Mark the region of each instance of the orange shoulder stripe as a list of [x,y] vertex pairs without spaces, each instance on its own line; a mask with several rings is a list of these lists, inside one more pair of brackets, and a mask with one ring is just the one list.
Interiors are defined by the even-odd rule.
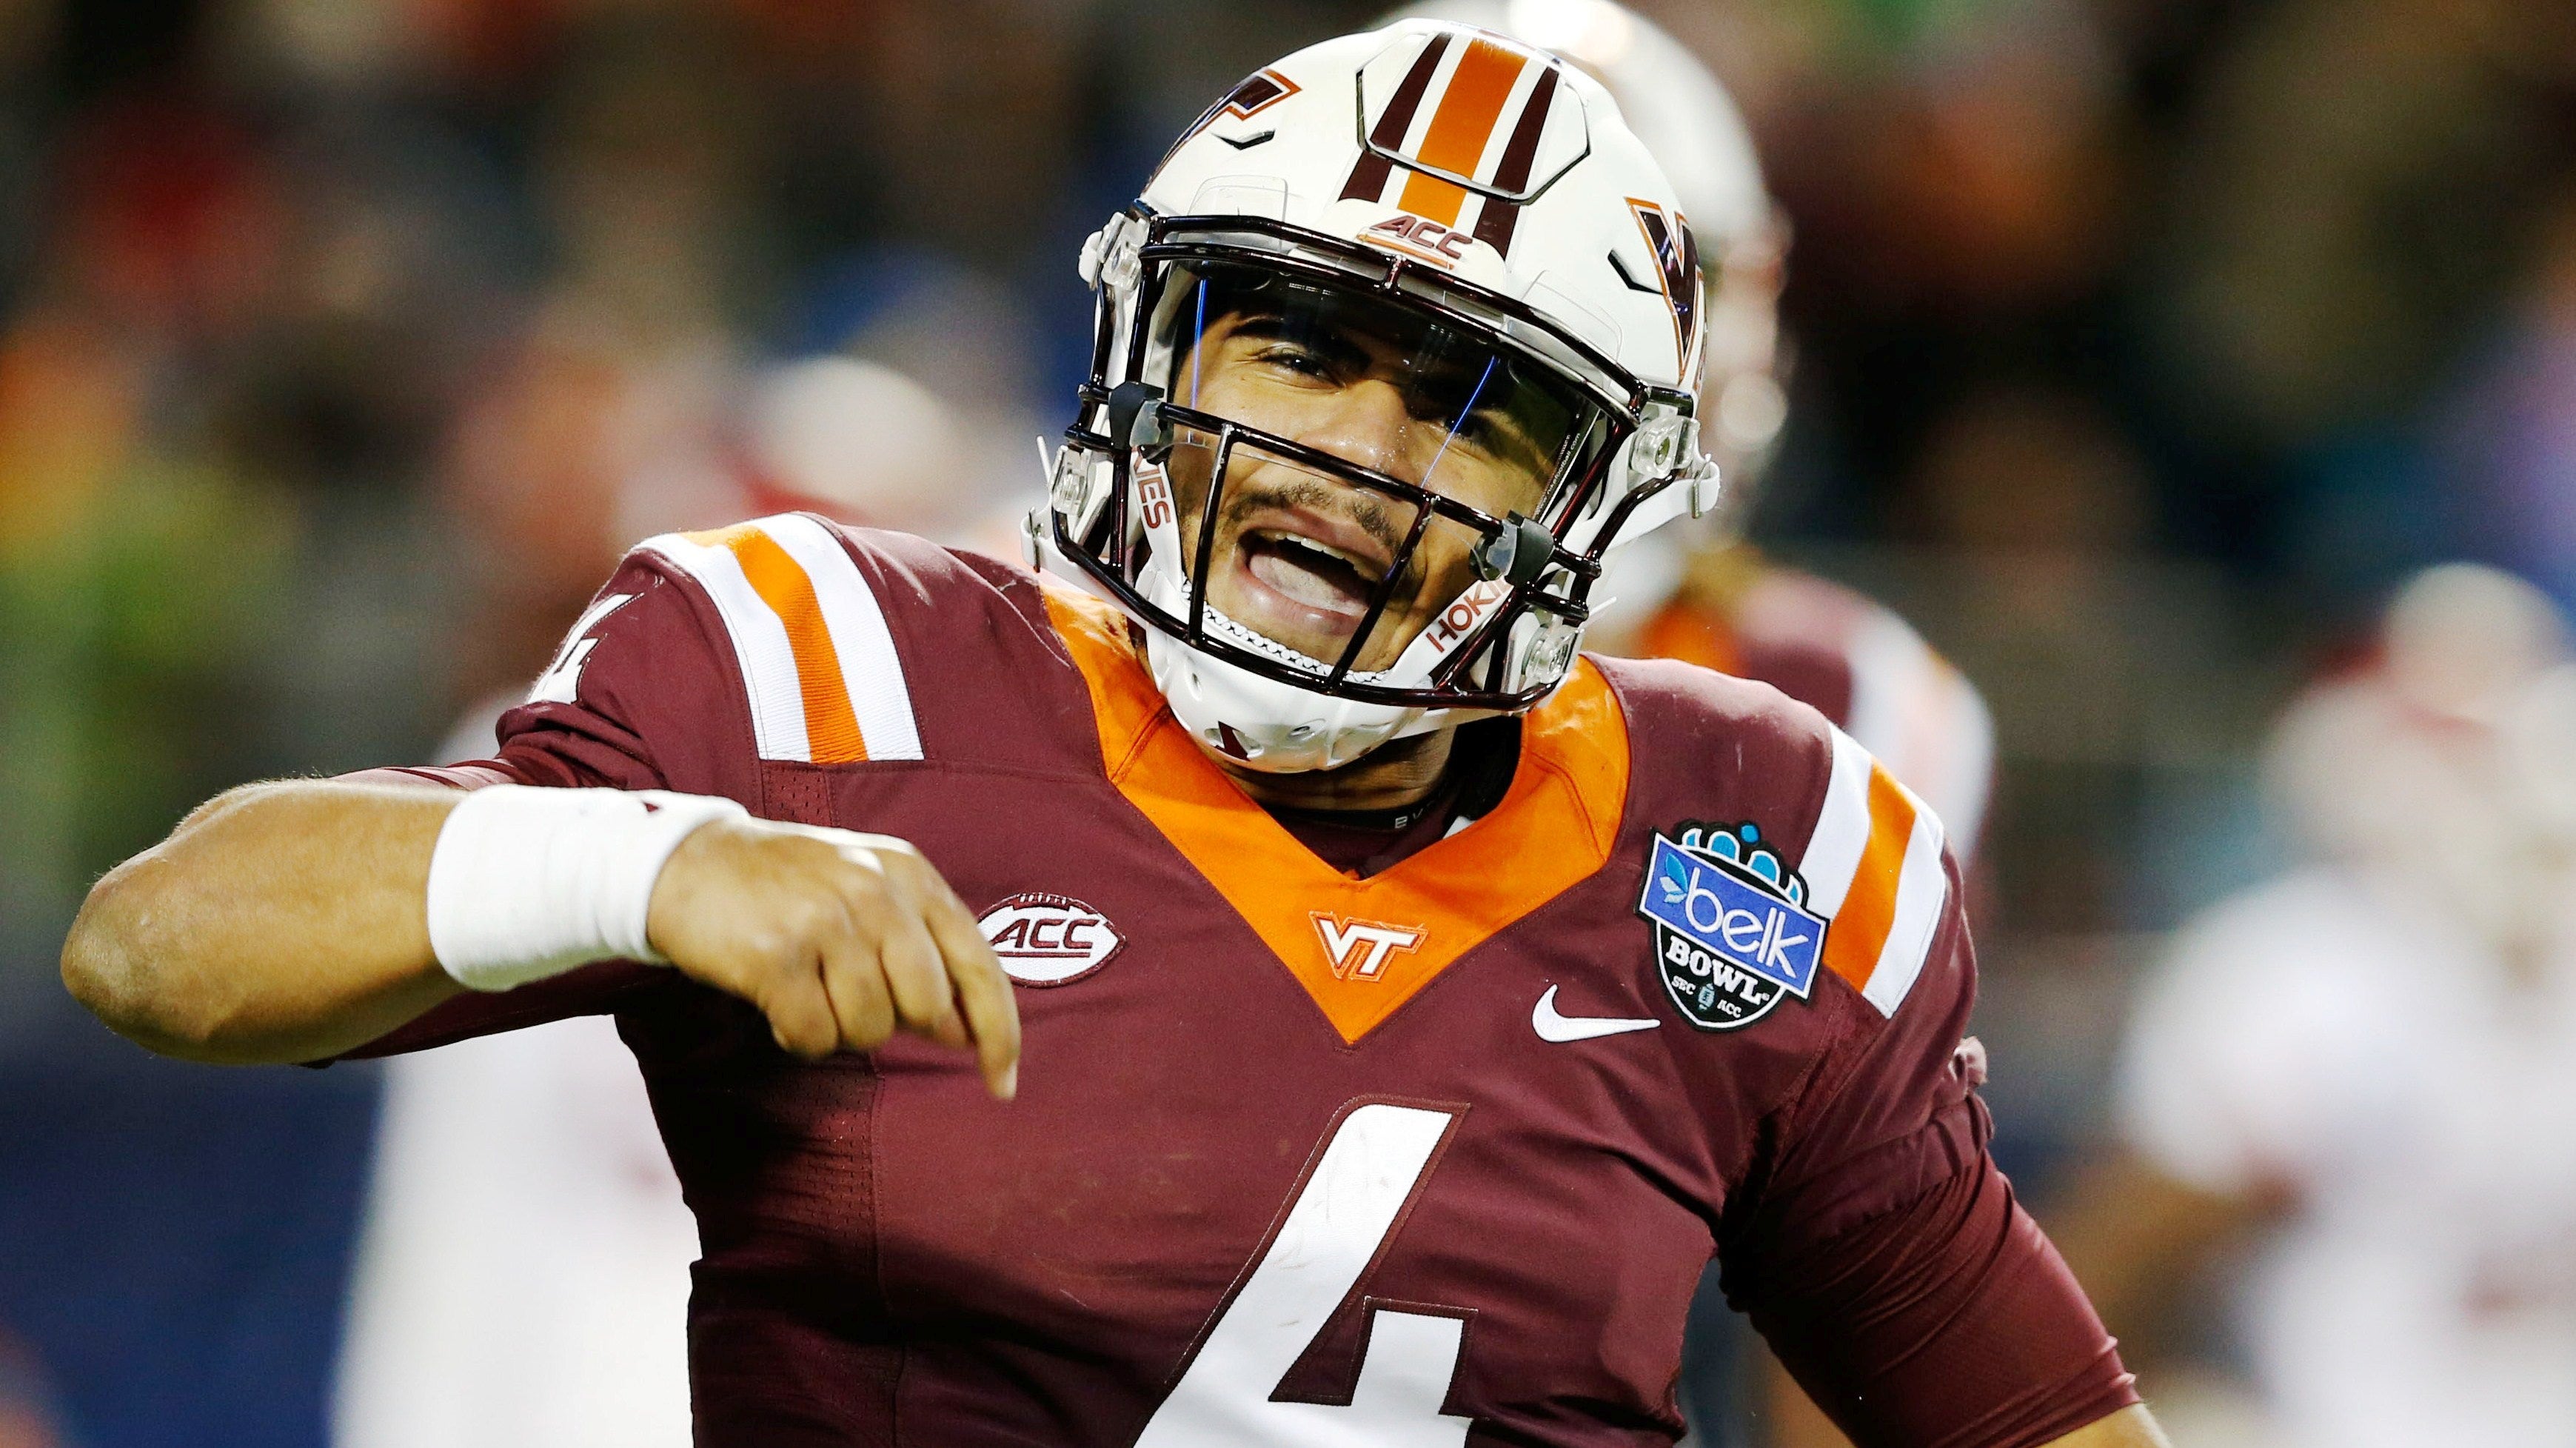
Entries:
[[866,760],[865,743],[843,680],[843,671],[812,583],[804,570],[779,544],[757,526],[747,523],[692,537],[699,541],[732,551],[753,589],[777,616],[785,630],[796,665],[812,761],[822,765]]
[[888,618],[842,536],[811,516],[783,514],[708,532],[658,535],[639,545],[695,580],[713,603],[733,647],[760,757],[833,765],[924,757],[905,670]]
[[1870,827],[1860,862],[1840,909],[1832,917],[1823,952],[1824,965],[1864,992],[1876,969],[1894,919],[1898,882],[1914,827],[1915,808],[1885,769],[1872,761],[1867,792]]

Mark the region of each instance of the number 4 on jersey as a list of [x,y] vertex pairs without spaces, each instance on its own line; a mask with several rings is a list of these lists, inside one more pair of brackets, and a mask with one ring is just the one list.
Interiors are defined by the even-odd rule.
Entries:
[[1454,1448],[1463,1442],[1472,1420],[1442,1412],[1460,1356],[1465,1323],[1458,1317],[1376,1309],[1350,1405],[1273,1401],[1278,1384],[1353,1290],[1410,1202],[1454,1117],[1452,1113],[1380,1103],[1361,1106],[1345,1116],[1270,1246],[1206,1337],[1184,1375],[1138,1439],[1138,1448],[1165,1448],[1222,1443],[1288,1448],[1370,1445],[1374,1448]]
[[581,670],[598,641],[586,636],[608,615],[634,598],[633,594],[614,594],[595,600],[573,626],[547,670],[533,683],[524,703],[571,702],[576,700]]

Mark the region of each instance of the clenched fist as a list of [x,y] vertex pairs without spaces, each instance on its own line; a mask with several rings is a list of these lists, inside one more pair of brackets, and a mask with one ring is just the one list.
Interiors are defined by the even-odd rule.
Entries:
[[893,837],[752,819],[712,822],[690,833],[664,866],[651,895],[647,926],[650,940],[682,973],[758,1006],[782,1049],[808,1059],[876,1048],[898,1028],[949,1046],[974,1049],[989,1090],[1003,1100],[1015,1095],[1020,1033],[1011,987],[973,917],[942,877],[910,843]]

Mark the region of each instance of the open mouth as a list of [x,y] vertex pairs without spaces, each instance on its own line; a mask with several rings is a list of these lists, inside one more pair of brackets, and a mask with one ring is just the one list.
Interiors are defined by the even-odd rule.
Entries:
[[1357,624],[1386,573],[1383,561],[1285,529],[1263,528],[1244,533],[1239,545],[1247,570],[1261,583],[1295,603]]

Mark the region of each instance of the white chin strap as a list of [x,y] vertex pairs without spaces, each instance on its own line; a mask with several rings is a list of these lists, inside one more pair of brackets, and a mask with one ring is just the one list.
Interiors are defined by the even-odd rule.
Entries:
[[[1147,667],[1178,721],[1207,751],[1259,772],[1287,773],[1331,769],[1351,763],[1390,741],[1487,715],[1487,711],[1407,707],[1350,700],[1269,678],[1207,654],[1150,626],[1145,630]],[[1425,683],[1451,638],[1462,638],[1509,592],[1498,585],[1478,585],[1452,609],[1465,608],[1464,628],[1425,630],[1389,670],[1368,676],[1369,681],[1394,685]],[[1169,564],[1177,549],[1159,548],[1138,579],[1139,591],[1158,606],[1182,617],[1189,613],[1188,587]],[[1206,611],[1206,630],[1224,642],[1298,666],[1313,667],[1313,662],[1210,608]]]
[[1205,750],[1248,768],[1275,774],[1331,769],[1353,762],[1391,739],[1437,728],[1452,711],[1428,711],[1339,699],[1257,675],[1228,662],[1204,654],[1157,630],[1147,629],[1146,652],[1150,673],[1180,723]]

